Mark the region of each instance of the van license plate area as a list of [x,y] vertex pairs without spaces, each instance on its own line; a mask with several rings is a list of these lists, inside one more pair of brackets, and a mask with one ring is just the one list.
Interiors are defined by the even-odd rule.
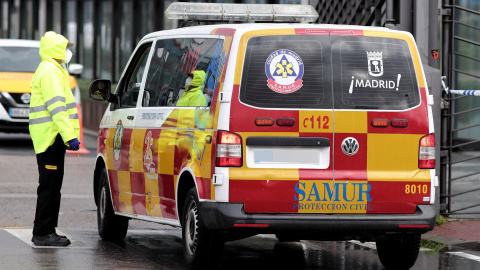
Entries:
[[251,168],[300,168],[321,169],[325,169],[329,167],[330,151],[330,146],[320,147],[315,147],[307,146],[309,147],[293,146],[284,147],[274,146],[259,146],[251,147],[247,146],[246,153],[247,151],[247,166]]

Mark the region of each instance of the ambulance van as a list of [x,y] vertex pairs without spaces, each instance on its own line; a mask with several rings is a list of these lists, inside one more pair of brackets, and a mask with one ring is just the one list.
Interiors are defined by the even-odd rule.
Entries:
[[[185,20],[186,27],[147,34],[138,44],[114,90],[109,80],[95,80],[90,87],[91,98],[110,103],[100,123],[94,179],[94,195],[98,210],[98,232],[103,240],[120,241],[126,236],[129,218],[181,227],[184,255],[190,268],[203,268],[217,264],[225,242],[261,234],[274,234],[281,241],[314,240],[354,240],[375,242],[381,264],[391,268],[410,268],[417,259],[422,234],[433,229],[435,222],[435,145],[431,106],[433,99],[428,90],[417,47],[410,33],[375,27],[310,24],[319,16],[310,5],[261,5],[173,3],[166,11],[167,16]],[[257,21],[255,23],[187,25],[198,20]],[[262,21],[277,21],[281,23],[258,23]]]

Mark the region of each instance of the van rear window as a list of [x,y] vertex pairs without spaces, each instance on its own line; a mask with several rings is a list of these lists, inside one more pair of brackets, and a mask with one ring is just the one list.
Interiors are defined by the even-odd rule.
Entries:
[[420,102],[418,83],[408,44],[403,40],[387,38],[340,36],[331,36],[331,46],[334,78],[333,82],[335,102],[335,109],[364,109],[387,110],[402,110],[417,106]]
[[331,85],[331,79],[324,74],[331,74],[330,67],[329,41],[328,36],[298,36],[286,35],[284,36],[260,36],[249,39],[247,46],[242,76],[240,92],[240,101],[253,106],[265,108],[332,108]]
[[420,93],[414,66],[407,42],[399,39],[358,36],[334,36],[322,35],[314,36],[292,35],[282,36],[262,36],[250,38],[247,45],[240,89],[240,101],[251,106],[266,108],[296,108],[366,110],[404,110],[420,105]]

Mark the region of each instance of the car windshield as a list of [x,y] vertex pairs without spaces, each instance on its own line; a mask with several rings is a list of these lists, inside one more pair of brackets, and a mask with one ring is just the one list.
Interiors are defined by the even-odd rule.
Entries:
[[7,46],[3,47],[0,47],[0,72],[35,72],[39,64],[42,60],[39,54],[39,48],[33,47],[22,47]]

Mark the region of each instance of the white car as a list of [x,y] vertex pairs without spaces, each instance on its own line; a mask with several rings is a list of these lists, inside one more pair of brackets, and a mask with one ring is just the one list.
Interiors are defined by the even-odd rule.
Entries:
[[[38,66],[42,60],[39,54],[40,41],[30,40],[6,39],[0,39],[0,132],[17,133],[28,133],[28,124],[30,97],[30,84],[34,74]],[[80,94],[77,82],[74,76],[69,76],[69,83],[75,97],[77,104],[80,104]],[[83,66],[78,64],[69,64],[69,73],[74,75],[81,74],[83,70]]]

